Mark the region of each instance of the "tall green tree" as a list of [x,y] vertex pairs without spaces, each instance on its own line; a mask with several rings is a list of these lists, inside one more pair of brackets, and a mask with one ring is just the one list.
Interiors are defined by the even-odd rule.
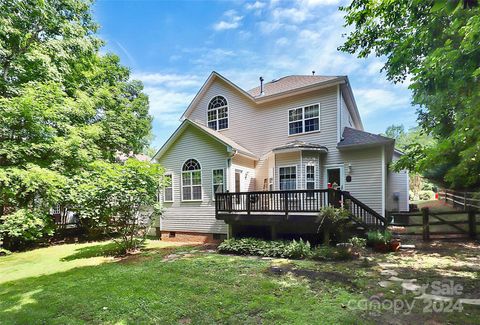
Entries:
[[86,0],[0,0],[0,207],[0,239],[14,241],[13,234],[20,238],[22,232],[14,231],[9,227],[20,223],[19,218],[32,221],[23,223],[32,227],[22,231],[30,238],[39,237],[44,233],[51,233],[48,211],[54,203],[69,201],[66,190],[74,178],[93,163],[99,161],[114,163],[120,154],[128,155],[141,152],[147,145],[151,127],[151,117],[148,112],[148,99],[140,82],[130,80],[129,70],[120,64],[119,58],[113,54],[101,55],[99,51],[103,43],[96,35],[97,28],[90,11],[91,2]]
[[480,12],[477,1],[417,0],[353,0],[349,6],[341,8],[345,13],[346,25],[354,27],[344,44],[340,49],[349,53],[356,53],[361,59],[371,55],[387,58],[383,68],[389,81],[402,82],[408,78],[412,79],[409,88],[413,91],[413,104],[418,105],[418,120],[423,132],[432,135],[436,142],[430,147],[419,144],[413,145],[407,150],[407,154],[398,165],[398,169],[406,167],[421,172],[433,180],[444,185],[459,188],[480,188],[480,27]]

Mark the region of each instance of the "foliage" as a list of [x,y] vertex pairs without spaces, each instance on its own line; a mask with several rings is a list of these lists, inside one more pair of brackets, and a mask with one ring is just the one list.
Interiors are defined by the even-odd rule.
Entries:
[[0,247],[0,257],[3,256],[7,256],[12,254],[11,251],[8,250]]
[[351,252],[348,248],[344,247],[334,247],[323,245],[315,248],[312,252],[311,258],[315,260],[323,261],[342,260],[348,260],[354,258]]
[[301,239],[297,241],[296,240],[290,241],[268,241],[251,238],[244,238],[240,239],[228,239],[224,241],[219,245],[218,250],[221,253],[225,253],[243,255],[254,255],[268,257],[297,258],[306,258],[310,256],[311,252],[311,247],[309,242]]
[[367,240],[364,238],[354,236],[347,241],[350,243],[356,248],[362,248],[366,247]]
[[161,177],[163,170],[159,165],[148,162],[142,162],[131,158],[126,160],[123,165],[104,162],[97,162],[91,165],[89,170],[76,177],[70,190],[72,210],[76,212],[82,225],[90,229],[94,227],[102,228],[109,232],[116,232],[120,238],[117,242],[121,253],[128,253],[137,250],[143,243],[150,228],[153,218],[160,215],[161,210],[157,200]]
[[[148,99],[140,82],[130,80],[129,70],[121,65],[118,57],[111,54],[102,55],[100,51],[103,43],[96,35],[97,26],[92,18],[89,0],[63,0],[53,1],[31,0],[21,1],[0,1],[0,213],[14,223],[12,219],[21,215],[46,215],[53,204],[72,201],[66,194],[69,187],[76,187],[72,182],[93,164],[104,161],[113,163],[120,154],[129,155],[141,152],[147,143],[151,127],[151,117],[148,113]],[[32,240],[39,237],[26,235],[25,239]],[[51,233],[48,227],[43,230],[44,235]]]
[[350,222],[350,214],[347,209],[341,208],[336,208],[332,206],[326,206],[321,209],[319,213],[320,222],[319,223],[318,231],[323,231],[323,240],[324,244],[328,245],[330,241],[330,234],[339,239],[344,236],[345,230]]
[[393,237],[391,232],[387,230],[382,231],[378,230],[372,230],[374,231],[369,231],[367,234],[367,240],[368,244],[372,245],[379,244],[389,244],[392,238]]
[[429,190],[424,190],[426,191],[420,191],[419,195],[419,199],[422,200],[433,200],[435,197],[435,193],[433,191]]
[[46,234],[51,236],[53,233],[53,224],[51,217],[43,212],[42,210],[20,209],[12,213],[4,215],[0,217],[0,240],[3,240],[4,244],[7,248],[16,247],[23,243],[36,240],[42,237]]
[[383,68],[389,81],[402,82],[408,79],[412,80],[409,86],[413,93],[413,104],[418,106],[418,117],[422,132],[431,136],[436,140],[432,146],[414,142],[405,148],[406,154],[396,165],[397,170],[408,168],[412,171],[419,172],[438,183],[454,188],[468,187],[473,188],[480,186],[480,133],[477,128],[480,121],[480,81],[480,49],[478,45],[480,38],[480,11],[477,1],[451,1],[441,0],[433,1],[405,0],[395,1],[353,0],[349,6],[341,8],[346,14],[345,19],[346,25],[355,27],[340,50],[350,53],[356,53],[359,57],[364,58],[372,54],[387,58]]

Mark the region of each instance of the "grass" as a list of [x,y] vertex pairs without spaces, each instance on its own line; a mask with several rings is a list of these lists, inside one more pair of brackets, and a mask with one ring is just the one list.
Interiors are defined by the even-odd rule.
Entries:
[[415,256],[394,254],[374,256],[374,262],[366,264],[359,260],[346,262],[328,262],[298,261],[282,259],[265,259],[222,255],[205,251],[197,247],[178,247],[159,241],[150,241],[143,253],[122,259],[97,256],[111,251],[111,243],[53,246],[0,258],[0,324],[7,324],[101,324],[132,324],[137,323],[160,324],[308,324],[384,324],[394,320],[396,324],[430,320],[460,322],[473,325],[480,315],[479,308],[469,307],[466,313],[451,315],[426,315],[417,310],[415,315],[396,315],[387,311],[375,316],[365,310],[352,310],[347,307],[350,301],[358,301],[376,295],[403,297],[399,288],[381,288],[376,283],[382,278],[378,262],[394,262],[407,278],[429,279],[444,276],[453,276],[468,288],[467,293],[473,295],[478,289],[478,273],[472,265],[479,263],[478,246],[458,248],[453,255],[437,251],[421,254],[422,264]]

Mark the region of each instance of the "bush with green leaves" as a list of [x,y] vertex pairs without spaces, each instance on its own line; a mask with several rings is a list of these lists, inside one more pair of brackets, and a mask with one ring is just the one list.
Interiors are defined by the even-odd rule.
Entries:
[[367,240],[368,244],[372,245],[379,244],[387,244],[391,241],[393,236],[391,232],[387,230],[382,231],[378,230],[373,230],[375,231],[369,231],[367,234]]
[[347,227],[351,220],[349,211],[343,208],[336,208],[332,206],[328,206],[322,208],[319,213],[319,222],[318,231],[323,232],[323,243],[327,245],[330,243],[330,237],[333,235],[337,240],[341,241],[344,236],[345,238],[345,231]]
[[135,159],[129,159],[123,164],[115,164],[103,162],[92,164],[90,170],[86,171],[73,183],[77,186],[70,188],[71,204],[79,219],[81,224],[87,227],[104,229],[105,233],[114,233],[119,236],[113,238],[119,247],[120,252],[127,253],[137,250],[145,240],[154,218],[160,216],[161,208],[157,201],[157,194],[161,185],[160,180],[164,170],[159,165],[147,162],[142,162]]
[[224,241],[219,245],[218,250],[221,253],[244,255],[253,255],[267,257],[296,258],[308,258],[311,253],[311,246],[309,242],[301,239],[297,241],[296,240],[290,241],[269,241],[251,238],[244,238],[240,239],[228,239]]
[[366,247],[367,241],[365,238],[357,237],[355,236],[351,238],[347,241],[350,243],[356,248],[362,248]]
[[0,216],[0,241],[3,241],[3,246],[9,249],[16,249],[23,248],[30,243],[40,239],[47,235],[53,235],[54,231],[54,226],[52,218],[49,214],[41,210],[19,209],[12,213]]

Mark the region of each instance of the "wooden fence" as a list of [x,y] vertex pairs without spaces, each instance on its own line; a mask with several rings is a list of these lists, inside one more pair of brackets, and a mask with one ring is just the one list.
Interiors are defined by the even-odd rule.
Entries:
[[455,208],[459,208],[464,210],[464,211],[468,210],[472,208],[480,210],[480,192],[465,192],[445,189],[440,191],[439,192],[439,200],[443,200],[447,204],[451,205]]
[[[423,208],[421,212],[413,213],[396,213],[392,214],[393,220],[390,224],[392,226],[406,227],[407,233],[413,233],[408,230],[410,230],[421,227],[421,231],[423,236],[423,240],[430,240],[431,235],[461,235],[475,239],[477,238],[477,227],[480,223],[477,219],[480,214],[472,208],[467,211],[455,211],[433,212],[428,208]],[[432,226],[439,228],[438,226],[447,226],[448,231],[444,229],[436,230],[431,228]]]

